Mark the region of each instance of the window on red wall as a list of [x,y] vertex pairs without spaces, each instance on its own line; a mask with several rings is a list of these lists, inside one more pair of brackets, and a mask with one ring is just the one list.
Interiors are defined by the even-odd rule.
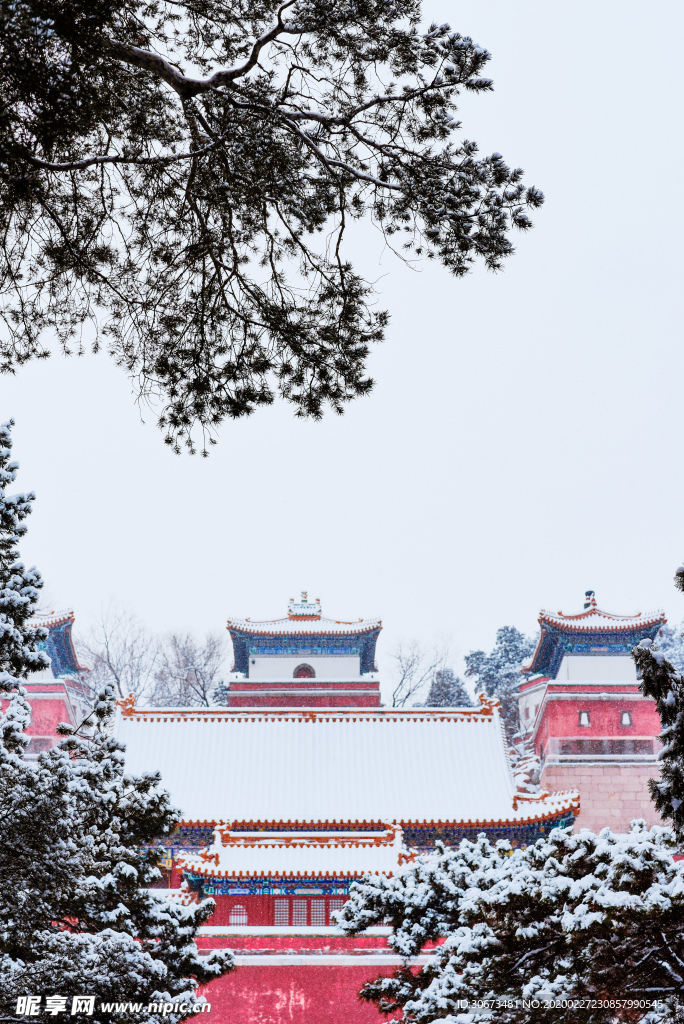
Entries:
[[248,916],[247,911],[244,905],[238,904],[231,908],[229,916],[229,925],[247,925],[248,921]]
[[321,899],[312,899],[310,907],[310,922],[312,926],[326,926],[326,913],[325,900]]
[[333,917],[334,912],[342,909],[346,901],[342,898],[321,898],[304,899],[296,898],[275,898],[273,902],[273,923],[277,926],[285,927],[290,926],[312,926],[316,927],[335,926],[336,922]]
[[591,725],[590,718],[590,712],[587,710],[580,710],[579,713],[578,724],[582,727],[587,727]]
[[302,900],[294,899],[292,902],[292,926],[305,926],[308,924],[307,905],[307,900]]
[[274,924],[277,926],[289,926],[289,900],[285,899],[276,899],[274,902]]

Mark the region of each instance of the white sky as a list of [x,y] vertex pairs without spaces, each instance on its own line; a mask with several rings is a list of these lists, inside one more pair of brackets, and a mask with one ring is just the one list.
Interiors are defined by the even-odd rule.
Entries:
[[114,596],[130,605],[152,629],[221,630],[228,615],[268,618],[284,615],[287,598],[306,588],[332,617],[382,616],[381,671],[400,638],[450,641],[456,653],[492,644],[497,626],[511,623],[531,633],[540,608],[578,612],[585,589],[595,588],[600,607],[623,614],[662,606],[677,623],[684,611],[671,579],[684,554],[681,388],[682,69],[677,42],[684,27],[683,8],[672,0],[549,3],[545,0],[430,1],[429,15],[474,38],[493,53],[494,94],[463,99],[463,134],[526,170],[525,181],[542,187],[548,199],[502,275],[479,268],[465,281],[456,281],[434,264],[411,272],[386,251],[370,227],[356,245],[358,265],[379,283],[380,303],[393,311],[387,341],[372,355],[375,394],[318,424],[297,422],[282,404],[224,428],[209,460],[172,455],[149,413],[142,422],[127,380],[105,355],[67,361],[58,356],[0,380],[1,414],[16,417],[15,454],[21,465],[18,488],[36,490],[38,498],[21,554],[43,572],[52,607],[72,607],[84,625]]

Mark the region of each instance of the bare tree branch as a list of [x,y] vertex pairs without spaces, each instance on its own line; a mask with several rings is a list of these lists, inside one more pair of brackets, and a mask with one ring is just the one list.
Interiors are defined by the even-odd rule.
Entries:
[[98,622],[90,632],[75,641],[77,652],[90,669],[89,682],[95,694],[106,684],[113,684],[119,697],[124,698],[133,692],[141,702],[149,695],[153,683],[155,667],[159,656],[159,645],[156,638],[146,630],[131,610],[119,604],[112,603],[100,613]]
[[155,673],[155,684],[149,701],[156,706],[209,706],[216,702],[216,690],[222,686],[225,672],[226,641],[222,635],[209,633],[203,642],[190,634],[169,633],[164,640]]
[[448,651],[441,649],[427,649],[414,639],[398,646],[390,656],[396,664],[395,679],[397,680],[392,693],[392,707],[404,707],[411,701],[415,704],[415,699],[432,680],[436,672],[444,668],[448,657]]

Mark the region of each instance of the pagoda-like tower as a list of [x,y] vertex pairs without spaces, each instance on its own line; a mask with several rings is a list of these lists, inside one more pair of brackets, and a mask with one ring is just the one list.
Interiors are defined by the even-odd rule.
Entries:
[[655,639],[666,620],[662,612],[627,616],[611,614],[598,609],[593,591],[586,591],[583,611],[573,615],[543,611],[539,614],[540,637],[530,662],[522,668],[526,680],[519,686],[520,730],[531,739],[542,766],[541,783],[543,790],[578,789],[582,808],[575,825],[597,830],[607,825],[620,832],[628,829],[631,818],[642,817],[650,824],[659,823],[648,789],[647,780],[657,776],[660,723],[653,700],[641,695],[631,651],[643,638]]
[[25,756],[32,758],[55,745],[60,740],[56,728],[61,721],[76,726],[87,716],[91,708],[92,698],[90,687],[87,681],[88,669],[80,665],[75,651],[71,633],[75,617],[72,610],[46,613],[36,613],[29,621],[29,626],[46,628],[48,632],[46,640],[40,643],[40,649],[49,656],[50,666],[40,671],[31,673],[23,684],[32,710],[31,722],[25,732],[30,737]]
[[234,654],[234,663],[230,683],[230,707],[380,707],[380,682],[375,663],[375,647],[382,625],[380,620],[341,621],[323,617],[320,600],[310,601],[304,591],[300,601],[289,600],[287,618],[254,622],[249,619],[231,619],[228,623]]

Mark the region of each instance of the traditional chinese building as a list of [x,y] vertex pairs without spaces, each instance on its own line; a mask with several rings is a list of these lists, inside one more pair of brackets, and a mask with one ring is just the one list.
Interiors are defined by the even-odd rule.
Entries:
[[90,711],[90,692],[87,680],[88,670],[78,663],[72,639],[72,629],[75,614],[71,611],[36,614],[29,622],[30,626],[48,628],[48,637],[39,646],[50,658],[50,667],[32,674],[24,684],[32,711],[32,722],[26,731],[30,738],[26,753],[29,758],[51,748],[59,739],[56,730],[60,721],[76,727]]
[[650,824],[659,823],[648,789],[647,780],[657,776],[660,723],[654,702],[640,693],[631,649],[643,638],[655,639],[666,620],[662,612],[624,616],[601,611],[597,606],[594,591],[587,591],[583,610],[575,615],[542,611],[539,617],[540,637],[534,654],[523,670],[525,681],[521,684],[519,699],[521,728],[530,738],[541,761],[541,787],[548,789],[579,789],[582,807],[576,825],[597,830],[607,825],[618,831],[627,831],[631,819],[642,816]]
[[248,619],[233,619],[227,623],[235,655],[230,687],[230,707],[380,707],[380,685],[375,662],[375,647],[381,628],[380,620],[338,621],[322,616],[320,600],[309,602],[305,591],[299,601],[289,600],[287,617],[271,621],[253,622]]
[[368,872],[391,874],[440,838],[451,844],[484,831],[526,845],[559,824],[571,824],[579,803],[575,792],[544,793],[534,797],[516,791],[496,700],[482,699],[477,708],[392,709],[381,706],[374,647],[382,624],[376,620],[342,621],[323,617],[319,601],[309,602],[305,593],[299,602],[290,601],[287,618],[257,623],[241,619],[228,622],[235,656],[228,708],[137,708],[133,699],[122,704],[115,732],[127,747],[127,771],[159,770],[174,803],[183,810],[183,822],[168,848],[166,886],[176,891],[184,873],[193,891],[213,896],[218,908],[199,939],[204,948],[228,946],[237,951],[240,971],[209,987],[218,1019],[255,1024],[331,1024],[377,1020],[377,1010],[356,1000],[362,982],[400,964],[387,944],[388,928],[376,928],[353,940],[336,931],[333,915],[343,905],[352,882]]

